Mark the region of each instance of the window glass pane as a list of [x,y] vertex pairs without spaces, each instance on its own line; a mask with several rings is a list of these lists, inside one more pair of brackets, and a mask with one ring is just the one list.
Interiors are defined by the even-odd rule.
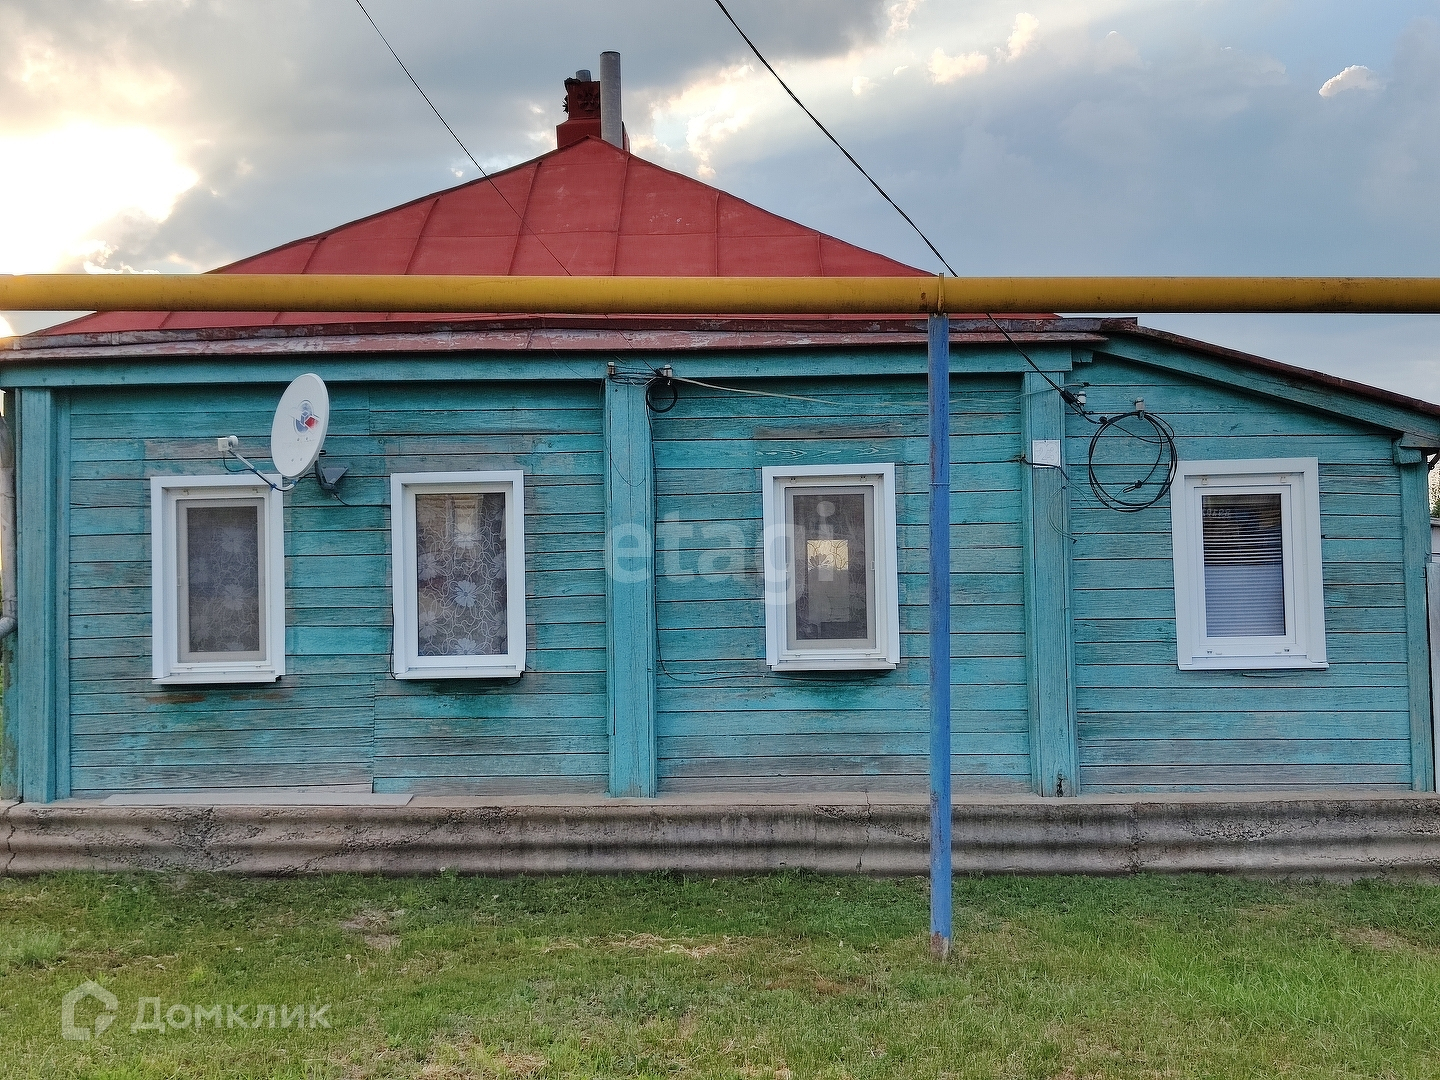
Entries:
[[1281,495],[1277,493],[1267,494],[1202,496],[1206,631],[1208,637],[1239,637],[1284,636],[1287,632],[1285,609]]
[[792,646],[844,643],[853,646],[874,644],[872,587],[868,546],[872,496],[866,491],[806,493],[792,490],[789,497],[794,540],[791,550],[791,579],[794,583]]
[[203,654],[224,654],[238,660],[243,653],[255,658],[261,657],[260,507],[256,505],[180,505],[184,521],[184,580],[186,589],[184,649],[187,661]]
[[418,655],[423,656],[503,655],[508,652],[508,602],[504,496],[503,492],[456,494],[416,494],[416,522]]

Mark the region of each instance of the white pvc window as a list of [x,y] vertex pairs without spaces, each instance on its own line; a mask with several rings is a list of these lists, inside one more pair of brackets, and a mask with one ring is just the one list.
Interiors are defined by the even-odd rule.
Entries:
[[392,476],[392,551],[395,643],[393,671],[398,679],[517,677],[525,670],[523,474],[519,472],[401,473]]
[[1317,458],[1180,462],[1172,493],[1178,665],[1183,670],[1326,668]]
[[768,467],[763,470],[764,559],[767,624],[767,664],[777,670],[891,669],[899,664],[898,586],[896,552],[894,465]]
[[249,475],[152,478],[152,591],[153,679],[160,684],[211,684],[269,682],[285,674],[283,497],[266,484]]

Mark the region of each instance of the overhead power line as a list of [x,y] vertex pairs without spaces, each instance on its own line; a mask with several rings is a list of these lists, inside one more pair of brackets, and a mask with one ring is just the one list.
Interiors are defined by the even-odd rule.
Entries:
[[[523,232],[526,226],[523,215],[513,206],[491,176],[480,164],[432,101],[390,43],[361,0],[354,1],[406,76],[457,144],[470,160],[482,178],[486,179],[508,209],[517,217]],[[544,249],[569,277],[570,271],[532,228],[531,233]]]
[[739,34],[760,62],[766,68],[792,100],[888,203],[893,207],[922,240],[952,276],[958,276],[936,246],[905,211],[879,184],[847,149],[803,103],[764,56],[730,13],[721,0],[714,0],[721,12]]

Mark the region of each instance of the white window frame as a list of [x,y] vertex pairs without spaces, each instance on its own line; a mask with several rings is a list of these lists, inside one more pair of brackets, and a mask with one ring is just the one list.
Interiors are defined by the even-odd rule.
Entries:
[[[482,472],[442,472],[391,474],[392,544],[392,569],[394,628],[393,674],[397,679],[516,678],[526,669],[526,636],[524,554],[524,474],[520,471],[490,471]],[[507,654],[490,657],[444,656],[419,656],[415,495],[420,494],[473,494],[499,492],[506,496]]]
[[[1171,494],[1178,666],[1182,670],[1320,669],[1327,668],[1319,496],[1319,467],[1317,458],[1180,461]],[[1237,638],[1206,636],[1202,512],[1202,495],[1280,494],[1282,498],[1282,535],[1287,635]]]
[[[772,670],[820,671],[831,670],[891,670],[899,665],[900,651],[894,463],[809,466],[779,466],[762,468],[763,559],[766,609],[766,660]],[[788,644],[788,611],[793,587],[789,575],[792,529],[785,520],[786,491],[792,489],[841,486],[873,486],[874,522],[868,546],[874,560],[874,603],[875,639],[873,647],[840,647],[828,649],[794,649]]]
[[[156,476],[151,478],[152,630],[152,680],[160,685],[231,684],[272,682],[285,674],[285,576],[283,495],[250,473],[200,476]],[[182,502],[259,498],[262,504],[259,539],[262,546],[261,567],[262,659],[182,661],[180,647],[178,508]]]

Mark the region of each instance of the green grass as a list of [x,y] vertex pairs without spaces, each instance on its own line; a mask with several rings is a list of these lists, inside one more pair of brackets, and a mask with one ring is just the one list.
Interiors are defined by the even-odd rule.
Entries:
[[[957,957],[942,966],[928,959],[924,883],[794,875],[716,880],[663,876],[531,879],[334,877],[268,880],[205,876],[64,876],[0,881],[0,1076],[19,1077],[501,1077],[512,1076],[781,1077],[1432,1077],[1440,1075],[1440,889],[1391,885],[1272,885],[1205,877],[962,879],[956,881]],[[287,1005],[328,1005],[331,1027],[130,1031],[142,996],[170,1005]],[[60,1039],[61,997],[91,978],[121,999],[114,1025],[87,1043]],[[81,1006],[81,1023],[96,1015],[94,1002]]]

